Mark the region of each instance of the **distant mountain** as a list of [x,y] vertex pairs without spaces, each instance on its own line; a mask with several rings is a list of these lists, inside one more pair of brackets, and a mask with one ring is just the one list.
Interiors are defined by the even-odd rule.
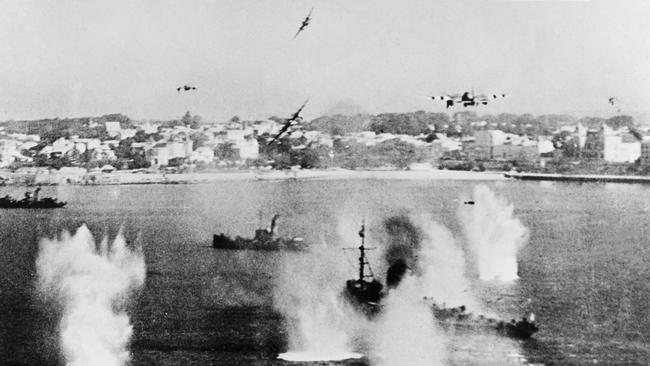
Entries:
[[325,109],[320,115],[324,116],[345,115],[350,116],[362,114],[366,113],[364,109],[358,104],[351,100],[341,100]]

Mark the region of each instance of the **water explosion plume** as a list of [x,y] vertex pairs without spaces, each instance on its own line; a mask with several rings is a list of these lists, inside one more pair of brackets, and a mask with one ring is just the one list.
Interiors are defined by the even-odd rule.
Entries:
[[375,350],[372,357],[373,363],[381,366],[400,365],[408,366],[431,365],[443,365],[447,358],[446,343],[445,337],[435,322],[431,310],[422,300],[421,279],[407,273],[403,278],[399,286],[389,292],[385,303],[385,307],[374,333],[373,345]]
[[146,271],[144,257],[140,251],[127,248],[121,232],[110,245],[106,237],[97,248],[92,235],[86,226],[82,225],[73,236],[64,231],[59,239],[42,239],[39,244],[39,254],[36,262],[39,290],[46,299],[58,302],[63,312],[60,324],[60,340],[63,356],[67,365],[76,366],[98,365],[109,366],[125,365],[130,358],[127,345],[133,331],[125,309],[131,294],[144,283]]
[[465,276],[465,259],[463,251],[456,243],[451,233],[444,227],[436,223],[431,216],[412,217],[403,215],[389,218],[383,222],[388,239],[384,257],[389,266],[386,280],[388,292],[384,308],[374,333],[373,342],[374,347],[373,362],[380,365],[445,365],[449,355],[447,348],[448,337],[435,320],[431,306],[423,297],[433,297],[438,305],[443,303],[480,308],[471,293],[468,281]]
[[476,205],[468,206],[461,206],[458,215],[467,241],[468,247],[472,254],[478,271],[479,277],[483,280],[495,280],[510,281],[518,278],[517,253],[524,246],[528,239],[528,231],[521,221],[514,216],[514,207],[504,199],[498,196],[485,185],[479,185],[474,188],[473,197]]
[[420,218],[423,235],[423,240],[418,258],[419,258],[418,266],[420,267],[423,295],[432,297],[440,304],[444,303],[448,306],[463,306],[474,311],[480,311],[484,310],[474,295],[470,282],[466,275],[466,258],[462,248],[457,243],[452,233],[444,226],[435,222],[432,217],[424,216]]
[[[274,305],[284,316],[287,322],[288,332],[289,351],[280,355],[279,358],[292,361],[329,361],[361,357],[361,355],[353,352],[353,339],[357,329],[363,326],[362,321],[350,306],[341,298],[341,286],[345,281],[345,270],[347,265],[342,248],[328,248],[324,245],[320,247],[314,246],[310,252],[295,256],[285,257],[274,290]],[[345,234],[349,237],[355,234]],[[356,232],[351,227],[352,233]]]
[[389,241],[385,255],[388,266],[386,281],[388,288],[395,288],[404,276],[411,272],[417,277],[422,296],[432,297],[440,304],[445,303],[451,306],[457,306],[464,305],[468,308],[478,310],[482,308],[473,296],[469,282],[466,276],[466,259],[463,250],[457,243],[451,232],[428,215],[423,215],[419,217],[399,216],[391,217],[384,222]]

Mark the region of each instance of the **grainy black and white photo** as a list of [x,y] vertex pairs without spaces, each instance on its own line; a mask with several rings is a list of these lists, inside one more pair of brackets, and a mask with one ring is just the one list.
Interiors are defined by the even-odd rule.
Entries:
[[27,366],[254,365],[291,366],[647,366],[650,362],[650,2],[643,0],[110,0],[0,0],[0,365]]

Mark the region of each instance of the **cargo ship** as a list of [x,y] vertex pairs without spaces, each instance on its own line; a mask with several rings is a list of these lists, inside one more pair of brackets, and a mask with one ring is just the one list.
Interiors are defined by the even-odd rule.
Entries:
[[219,249],[238,250],[256,250],[279,251],[300,251],[306,249],[306,245],[304,239],[299,237],[293,237],[289,238],[276,236],[277,225],[277,221],[280,215],[276,214],[272,218],[270,227],[268,229],[262,228],[256,230],[253,238],[245,238],[238,236],[233,239],[223,233],[213,235],[213,248]]

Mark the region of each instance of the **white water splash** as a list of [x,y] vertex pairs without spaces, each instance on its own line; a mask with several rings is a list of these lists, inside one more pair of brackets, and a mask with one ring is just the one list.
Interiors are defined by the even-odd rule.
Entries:
[[331,361],[362,357],[353,351],[353,337],[361,322],[360,318],[341,296],[342,289],[345,279],[343,252],[341,248],[330,248],[324,246],[312,246],[312,252],[284,257],[283,265],[274,287],[274,305],[284,316],[287,322],[289,347],[288,352],[278,355],[282,359],[292,361]]
[[346,319],[351,318],[346,312],[345,306],[337,295],[328,291],[320,294],[311,293],[312,298],[303,297],[299,298],[295,297],[292,309],[285,308],[285,317],[290,318],[289,351],[278,356],[278,358],[290,361],[330,361],[361,357],[361,355],[350,351],[351,335]]
[[423,216],[419,221],[418,225],[422,230],[423,236],[419,253],[418,266],[421,273],[422,295],[433,298],[436,304],[451,307],[463,305],[468,309],[481,312],[482,308],[474,295],[469,281],[466,276],[466,260],[462,248],[458,245],[451,232],[444,226],[435,222],[431,216]]
[[42,239],[39,245],[39,253],[36,263],[40,291],[45,297],[59,302],[64,312],[60,324],[60,341],[63,355],[68,366],[112,366],[125,365],[130,357],[127,345],[132,333],[132,327],[125,309],[131,293],[144,284],[146,272],[144,258],[141,252],[128,249],[123,237],[120,233],[110,246],[105,238],[97,249],[92,235],[86,226],[82,225],[73,236],[65,231],[59,239]]
[[411,275],[406,275],[402,280],[397,288],[391,290],[385,301],[385,306],[374,333],[373,347],[374,351],[371,357],[373,364],[381,366],[390,366],[394,365],[411,366],[429,365],[433,366],[445,364],[447,358],[446,341],[444,336],[434,320],[431,308],[422,301],[421,279]]
[[474,190],[473,195],[474,205],[462,205],[459,210],[459,218],[470,250],[477,267],[479,276],[483,280],[495,280],[510,281],[518,278],[517,256],[520,249],[524,246],[528,239],[528,231],[521,221],[514,216],[514,207],[504,199],[498,196],[485,185],[477,185]]

